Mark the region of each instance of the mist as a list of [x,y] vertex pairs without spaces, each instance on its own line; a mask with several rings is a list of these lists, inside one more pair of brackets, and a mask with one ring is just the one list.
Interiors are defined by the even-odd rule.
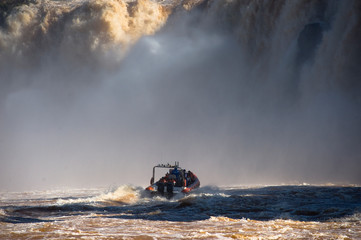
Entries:
[[46,1],[20,5],[7,12],[0,28],[0,190],[15,191],[70,187],[94,187],[127,184],[147,186],[154,164],[179,161],[181,166],[196,173],[203,185],[296,184],[305,182],[309,183],[360,184],[361,132],[360,66],[361,60],[360,3],[356,1],[284,1],[272,2],[212,1],[187,1],[173,3],[141,0],[131,2],[99,1]]

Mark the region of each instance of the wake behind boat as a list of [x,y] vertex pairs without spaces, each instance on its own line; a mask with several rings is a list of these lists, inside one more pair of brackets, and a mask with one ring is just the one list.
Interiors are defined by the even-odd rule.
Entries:
[[[172,197],[174,194],[183,193],[189,193],[200,186],[200,182],[197,176],[193,172],[183,169],[179,166],[179,162],[175,162],[174,166],[168,163],[166,164],[159,164],[153,167],[153,174],[149,184],[152,184],[145,189],[153,195],[159,195],[168,197]],[[164,169],[170,169],[167,173],[156,182],[154,182],[157,168]]]

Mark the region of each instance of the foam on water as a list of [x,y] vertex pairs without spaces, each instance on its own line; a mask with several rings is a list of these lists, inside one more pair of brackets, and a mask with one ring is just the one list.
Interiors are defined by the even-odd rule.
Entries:
[[[17,202],[10,198],[3,198],[0,203],[0,238],[6,236],[21,239],[49,236],[54,239],[75,238],[107,238],[116,237],[132,239],[138,237],[164,239],[162,238],[185,239],[253,238],[276,239],[303,238],[317,238],[324,239],[337,238],[341,239],[361,237],[361,215],[360,188],[349,186],[287,186],[247,187],[238,188],[234,187],[221,188],[209,187],[201,188],[189,195],[169,200],[165,198],[148,198],[144,193],[141,187],[122,185],[111,191],[98,190],[58,191],[51,192],[24,193],[21,202],[21,193],[16,194]],[[47,198],[35,198],[38,193]]]
[[104,202],[124,204],[129,204],[134,203],[138,201],[142,190],[142,188],[129,185],[122,185],[115,189],[116,190],[106,192],[99,195],[85,198],[67,199],[60,199],[56,201],[60,205],[68,204],[81,203],[91,203]]

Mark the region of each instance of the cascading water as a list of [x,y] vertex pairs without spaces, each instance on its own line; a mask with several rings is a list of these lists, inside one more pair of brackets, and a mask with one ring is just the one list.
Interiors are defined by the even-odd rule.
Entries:
[[[205,183],[250,183],[302,181],[315,182],[359,182],[358,160],[361,131],[359,67],[360,59],[359,35],[360,15],[359,1],[148,1],[85,1],[30,1],[6,2],[2,4],[0,39],[0,60],[1,94],[0,98],[2,157],[4,164],[1,176],[3,185],[14,175],[14,168],[21,173],[12,182],[19,187],[26,182],[37,185],[69,184],[79,181],[83,184],[105,183],[128,180],[136,170],[141,177],[129,180],[141,184],[147,180],[147,168],[139,169],[137,163],[148,163],[152,166],[163,154],[199,168],[198,174],[213,177]],[[55,173],[54,163],[59,164],[62,171]],[[61,179],[64,174],[71,177],[64,184]]]

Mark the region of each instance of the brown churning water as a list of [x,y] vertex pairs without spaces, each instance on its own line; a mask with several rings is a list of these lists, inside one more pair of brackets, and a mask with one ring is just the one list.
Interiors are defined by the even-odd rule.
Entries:
[[40,238],[63,239],[170,239],[323,239],[357,239],[361,237],[360,211],[360,187],[346,186],[313,186],[307,185],[292,186],[212,188],[208,187],[202,188],[187,196],[182,195],[170,200],[163,198],[148,198],[141,188],[123,185],[109,192],[99,189],[94,189],[51,191],[44,191],[2,194],[0,205],[0,239],[36,239]]

